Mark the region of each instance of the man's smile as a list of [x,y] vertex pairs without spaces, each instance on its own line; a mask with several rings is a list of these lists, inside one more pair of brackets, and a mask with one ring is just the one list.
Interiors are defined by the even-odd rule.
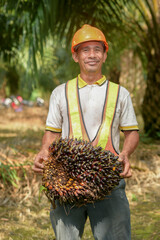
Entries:
[[96,60],[92,60],[90,61],[86,61],[85,64],[88,64],[92,66],[93,65],[95,65],[100,61]]

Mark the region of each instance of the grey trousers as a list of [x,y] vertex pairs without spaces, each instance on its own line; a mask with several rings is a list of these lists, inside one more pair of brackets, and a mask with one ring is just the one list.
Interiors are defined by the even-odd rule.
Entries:
[[64,208],[64,206],[60,205],[58,201],[56,203],[56,210],[51,207],[50,216],[51,222],[56,236],[56,240],[80,240],[84,231],[84,227],[87,217],[89,217],[90,222],[93,235],[96,240],[130,240],[131,238],[130,216],[130,212],[129,205],[125,192],[125,182],[122,178],[118,187],[114,190],[110,196],[106,196],[106,198],[93,204],[88,204],[79,208],[75,207],[71,208],[72,206],[66,204]]

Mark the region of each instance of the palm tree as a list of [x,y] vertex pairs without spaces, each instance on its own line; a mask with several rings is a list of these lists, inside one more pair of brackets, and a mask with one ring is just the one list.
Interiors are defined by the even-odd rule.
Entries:
[[160,106],[159,108],[160,71],[160,0],[90,0],[86,1],[82,0],[35,0],[21,1],[10,0],[4,1],[0,7],[7,12],[7,17],[11,15],[14,20],[13,28],[20,28],[22,32],[18,36],[19,43],[25,43],[25,38],[27,41],[29,52],[36,70],[36,54],[38,50],[43,55],[43,47],[48,36],[52,36],[57,39],[57,40],[60,45],[59,39],[66,39],[65,44],[70,47],[70,41],[76,29],[77,29],[86,23],[99,27],[105,34],[110,42],[114,45],[114,42],[119,43],[121,47],[130,46],[139,56],[142,62],[145,71],[147,75],[146,80],[147,86],[142,106],[142,113],[144,121],[144,131],[150,136],[160,138]]

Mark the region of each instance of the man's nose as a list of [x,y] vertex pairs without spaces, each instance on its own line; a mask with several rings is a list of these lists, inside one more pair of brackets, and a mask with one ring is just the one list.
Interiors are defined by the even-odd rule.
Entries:
[[95,53],[94,49],[90,49],[89,53],[89,57],[93,58],[94,56],[95,58]]

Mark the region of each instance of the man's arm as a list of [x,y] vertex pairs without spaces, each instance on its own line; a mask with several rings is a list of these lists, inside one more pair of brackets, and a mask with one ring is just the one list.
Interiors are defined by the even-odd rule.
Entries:
[[139,135],[138,131],[124,131],[125,140],[124,138],[124,140],[122,152],[119,155],[119,161],[123,162],[124,167],[123,171],[120,175],[123,177],[130,177],[132,176],[130,166],[129,160],[129,156],[133,153],[137,146],[139,142]]
[[35,158],[34,162],[33,171],[36,173],[42,174],[43,172],[43,170],[44,166],[43,161],[47,160],[48,156],[48,149],[50,144],[61,136],[61,133],[57,133],[49,131],[46,131],[42,139],[42,146],[40,151]]

